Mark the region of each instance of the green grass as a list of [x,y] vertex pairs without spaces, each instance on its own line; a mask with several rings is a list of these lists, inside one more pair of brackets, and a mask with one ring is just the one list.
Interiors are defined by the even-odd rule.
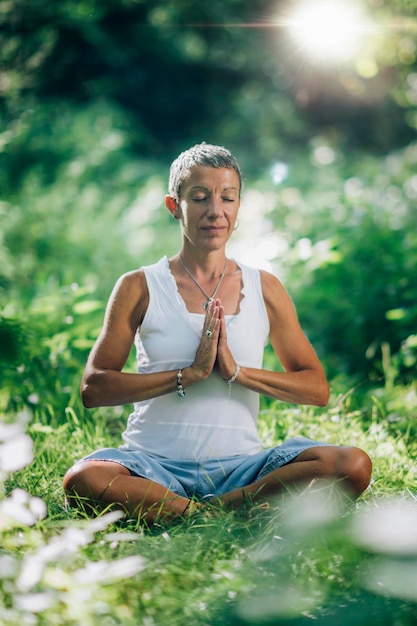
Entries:
[[[266,446],[273,445],[296,433],[335,443],[358,445],[368,451],[374,462],[373,482],[357,503],[344,502],[331,488],[312,487],[275,502],[270,512],[257,511],[249,518],[221,511],[215,516],[198,515],[172,526],[155,525],[152,529],[142,529],[134,520],[115,520],[112,512],[94,521],[66,509],[61,484],[62,476],[75,459],[100,446],[116,445],[127,415],[113,410],[86,411],[78,406],[62,413],[36,405],[33,418],[26,428],[34,442],[34,461],[5,479],[6,493],[0,502],[0,625],[5,626],[25,625],[138,626],[289,624],[412,626],[417,622],[417,511],[415,421],[417,404],[416,386],[375,390],[356,398],[355,393],[333,399],[329,409],[323,410],[274,403],[264,407],[260,417],[260,432]],[[21,489],[47,503],[47,516],[29,526],[12,519],[18,509],[15,489]],[[31,499],[18,505],[30,512]]]

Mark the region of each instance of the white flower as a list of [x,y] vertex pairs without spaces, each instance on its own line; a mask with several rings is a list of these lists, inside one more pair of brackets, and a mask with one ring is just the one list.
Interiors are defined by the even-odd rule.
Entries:
[[90,521],[89,522],[87,527],[90,532],[94,533],[99,532],[106,529],[110,524],[114,523],[119,520],[123,517],[123,511],[112,511]]
[[13,425],[7,430],[3,427],[8,426],[3,424],[0,433],[0,439],[4,440],[0,445],[0,470],[7,473],[16,471],[28,465],[33,459],[33,441],[29,436],[21,432],[19,425]]
[[74,577],[77,582],[83,585],[95,583],[110,583],[118,579],[130,578],[145,568],[145,560],[139,556],[132,556],[110,562],[104,560],[88,563],[86,567],[75,572]]
[[29,526],[33,525],[39,520],[46,516],[46,504],[40,499],[35,497],[31,497],[28,493],[21,489],[14,489],[8,498],[0,502],[0,527]]
[[15,596],[14,601],[15,606],[19,609],[31,613],[40,613],[48,609],[53,605],[54,601],[52,594],[44,592],[45,593],[36,593],[32,594],[20,595]]
[[[119,519],[124,515],[119,511],[115,511],[104,515],[101,517],[90,521],[81,528],[77,527],[68,527],[59,535],[51,539],[48,543],[41,547],[34,553],[26,555],[23,561],[20,575],[16,583],[17,589],[23,593],[27,592],[42,580],[46,569],[49,564],[67,559],[77,553],[80,548],[88,544],[93,540],[95,532],[105,529],[110,524]],[[112,562],[111,567],[106,566],[113,572],[114,571],[114,563]],[[0,521],[1,519],[1,508],[0,510]]]
[[382,503],[378,506],[369,507],[365,509],[353,519],[352,528],[352,534],[355,541],[373,551],[389,554],[417,554],[417,503],[397,498]]
[[19,563],[15,558],[8,554],[0,555],[0,579],[9,579],[13,580],[15,577],[19,567]]
[[364,587],[378,594],[381,594],[386,597],[396,597],[414,603],[417,596],[417,563],[413,560],[390,558],[379,560],[372,562],[364,569],[360,578]]

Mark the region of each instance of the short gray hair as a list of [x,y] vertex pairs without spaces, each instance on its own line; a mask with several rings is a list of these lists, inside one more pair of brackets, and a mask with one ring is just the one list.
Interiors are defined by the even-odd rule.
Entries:
[[170,168],[169,183],[169,194],[178,202],[180,198],[180,193],[182,184],[188,177],[193,167],[200,166],[232,169],[237,173],[239,180],[239,196],[242,185],[242,176],[239,164],[230,151],[223,147],[209,144],[204,142],[194,146],[183,152],[173,161]]

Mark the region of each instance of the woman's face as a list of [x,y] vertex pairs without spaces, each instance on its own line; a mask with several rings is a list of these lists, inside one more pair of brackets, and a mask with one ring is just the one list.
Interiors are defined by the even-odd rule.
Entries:
[[181,187],[181,195],[178,205],[178,212],[182,225],[184,237],[188,239],[190,243],[199,248],[210,250],[221,248],[226,244],[233,231],[240,203],[240,190],[239,177],[233,169],[196,166],[191,170],[191,174],[183,183]]

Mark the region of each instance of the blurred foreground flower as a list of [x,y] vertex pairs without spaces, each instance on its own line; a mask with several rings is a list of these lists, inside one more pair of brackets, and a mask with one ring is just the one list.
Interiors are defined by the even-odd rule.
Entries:
[[362,574],[362,583],[363,587],[377,594],[387,597],[392,597],[417,603],[417,562],[404,560],[384,558],[378,561],[365,568]]
[[118,560],[112,561],[110,567],[108,561],[104,560],[88,563],[84,568],[74,572],[74,578],[80,584],[85,585],[97,583],[108,584],[116,580],[129,578],[142,571],[145,567],[145,558],[136,555],[123,558]]
[[78,553],[79,549],[87,545],[93,541],[95,533],[104,530],[111,524],[119,520],[123,514],[117,510],[106,514],[96,519],[89,521],[84,527],[71,527],[67,528],[59,535],[50,539],[49,543],[42,546],[35,551],[26,555],[22,562],[21,572],[16,584],[19,591],[26,592],[39,584],[43,577],[46,569],[49,564],[65,561],[67,562]]
[[15,489],[7,498],[0,502],[0,530],[7,528],[26,526],[32,526],[38,521],[46,516],[47,510],[44,501],[39,498],[30,496],[28,493],[21,489]]
[[24,431],[27,423],[32,415],[28,412],[21,412],[17,417],[15,422],[10,424],[8,423],[0,422],[0,480],[4,480],[8,473],[21,469],[33,461],[33,440]]
[[[34,549],[27,551],[21,559],[9,554],[6,548],[0,556],[0,588],[2,595],[0,602],[0,624],[6,626],[18,624],[33,626],[40,623],[51,623],[48,616],[52,616],[53,624],[74,623],[89,626],[95,624],[97,614],[104,616],[113,613],[111,593],[107,602],[102,586],[110,587],[113,582],[135,576],[146,567],[144,558],[136,555],[109,561],[89,562],[74,571],[74,562],[82,558],[82,549],[95,540],[96,534],[104,531],[123,516],[122,511],[112,511],[84,523],[64,528],[60,534],[49,538],[45,544],[40,532]],[[47,508],[44,501],[19,488],[15,489],[5,498],[5,482],[9,474],[26,466],[33,461],[33,440],[24,432],[31,415],[28,411],[19,415],[14,423],[0,422],[0,486],[4,492],[0,494],[0,538],[10,534],[8,530],[19,529],[19,541],[24,538],[23,527],[32,526],[47,515]],[[127,533],[109,533],[103,541],[112,542],[131,541],[137,538],[137,534]]]
[[352,540],[373,554],[361,566],[359,576],[363,588],[380,595],[417,603],[417,502],[398,498],[394,498],[363,509],[352,521],[351,534]]
[[[265,576],[263,589],[259,589],[258,581],[253,580],[253,588],[255,592],[243,594],[237,601],[235,611],[238,623],[251,625],[287,623],[302,616],[311,616],[325,601],[327,591],[326,582],[309,574],[316,566],[314,561],[320,559],[320,552],[325,552],[325,545],[340,535],[340,528],[343,524],[342,516],[345,512],[348,501],[343,492],[331,484],[316,483],[313,481],[304,491],[294,496],[290,496],[280,501],[279,514],[271,524],[274,534],[264,542],[259,542],[251,552],[249,580],[252,580],[252,570],[259,577],[259,569],[253,567],[253,563],[259,564]],[[314,558],[311,553],[320,545]]]
[[[6,473],[13,472],[22,468],[29,464],[33,459],[33,441],[29,436],[23,433],[19,433],[17,438],[6,441],[0,444],[0,471]],[[1,437],[2,433],[0,433],[0,439]]]
[[373,552],[385,554],[402,555],[417,555],[417,503],[413,501],[408,501],[398,498],[381,502],[378,506],[372,505],[365,508],[352,520],[352,535],[355,542]]

